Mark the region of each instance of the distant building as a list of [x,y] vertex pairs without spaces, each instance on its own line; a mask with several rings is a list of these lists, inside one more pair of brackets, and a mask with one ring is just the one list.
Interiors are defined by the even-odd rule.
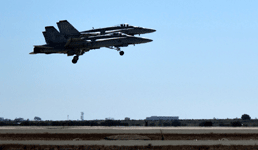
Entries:
[[131,119],[129,117],[125,117],[125,121],[126,119],[127,121]]
[[22,118],[15,118],[14,121],[21,122],[25,120]]
[[180,118],[177,116],[152,116],[150,117],[146,117],[146,120],[150,120],[154,121],[159,120],[177,120]]
[[105,118],[105,120],[114,120],[114,118],[108,117],[110,118]]
[[41,118],[36,116],[34,118],[35,121],[41,121]]

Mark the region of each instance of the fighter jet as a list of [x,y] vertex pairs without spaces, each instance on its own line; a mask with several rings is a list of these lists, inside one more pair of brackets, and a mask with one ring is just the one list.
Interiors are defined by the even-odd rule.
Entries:
[[155,32],[156,30],[153,29],[140,27],[134,26],[127,24],[121,24],[118,26],[108,27],[96,29],[86,30],[88,31],[83,31],[80,33],[87,33],[100,32],[101,35],[102,33],[102,35],[107,33],[116,32],[121,32],[129,35],[133,35],[133,36],[137,34],[142,34]]
[[74,27],[67,22],[68,23],[62,24],[58,24],[58,25],[60,32],[60,34],[53,26],[49,26],[45,27],[46,32],[45,30],[43,33],[45,40],[47,44],[44,45],[34,46],[34,51],[29,54],[45,53],[44,54],[60,53],[67,54],[67,56],[71,56],[75,55],[72,61],[75,65],[76,64],[79,58],[79,56],[84,54],[84,53],[94,49],[98,49],[102,47],[105,47],[118,50],[121,56],[124,55],[124,52],[120,50],[120,47],[125,47],[131,44],[138,44],[150,42],[153,40],[145,38],[144,38],[125,35],[117,33],[116,33],[112,35],[102,35],[88,34],[85,36],[81,36],[81,33],[77,31]]
[[61,34],[63,34],[68,37],[69,37],[92,36],[102,35],[115,33],[118,32],[123,33],[129,35],[133,35],[131,36],[137,35],[149,33],[155,32],[156,30],[148,28],[139,27],[135,26],[132,26],[128,24],[121,24],[118,26],[109,27],[94,29],[84,31],[80,32],[73,27],[67,20],[62,20],[58,22],[57,23],[57,24]]

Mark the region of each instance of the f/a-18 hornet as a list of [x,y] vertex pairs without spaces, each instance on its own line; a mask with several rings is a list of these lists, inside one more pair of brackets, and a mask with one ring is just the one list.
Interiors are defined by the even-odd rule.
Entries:
[[122,24],[119,26],[102,28],[89,30],[80,32],[71,25],[67,20],[63,20],[56,23],[58,24],[59,31],[52,26],[46,26],[43,33],[46,43],[45,45],[34,46],[34,51],[29,54],[45,53],[44,54],[60,53],[67,54],[67,56],[71,56],[75,55],[72,60],[74,64],[78,62],[79,56],[84,54],[84,53],[94,49],[99,49],[102,47],[104,47],[117,50],[122,57],[124,54],[124,52],[120,50],[120,47],[127,47],[128,45],[132,45],[150,42],[153,40],[147,38],[137,37],[133,36],[136,34],[142,34],[154,32],[157,30],[145,28],[132,26],[126,24]]

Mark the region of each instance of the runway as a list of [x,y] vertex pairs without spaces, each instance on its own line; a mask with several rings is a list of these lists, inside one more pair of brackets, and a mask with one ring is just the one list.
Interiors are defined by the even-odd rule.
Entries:
[[[51,126],[13,127],[7,126],[9,127],[0,127],[0,146],[6,146],[10,148],[22,146],[32,146],[48,148],[49,147],[55,148],[61,146],[65,147],[84,146],[94,146],[99,149],[108,149],[115,146],[121,147],[126,146],[133,146],[144,147],[144,149],[150,145],[155,149],[162,149],[156,147],[158,146],[167,147],[167,149],[172,149],[168,146],[177,146],[181,149],[198,148],[204,147],[209,148],[219,148],[223,149],[226,147],[229,149],[237,147],[239,149],[244,149],[249,148],[254,149],[258,149],[258,127],[184,127],[108,127],[92,126],[94,127],[86,126]],[[151,140],[105,140],[105,137],[112,135],[123,135],[146,136]],[[161,140],[163,135],[165,140]]]
[[38,126],[24,127],[16,126],[18,127],[13,127],[7,126],[9,127],[0,127],[0,133],[144,133],[160,133],[160,129],[164,134],[167,133],[192,134],[211,133],[258,133],[258,127],[134,127],[116,127],[88,126],[63,126]]
[[255,141],[251,140],[247,140],[221,141],[205,140],[200,141],[190,140],[168,140],[164,141],[158,140],[145,141],[141,140],[126,140],[108,141],[104,140],[94,141],[43,141],[39,140],[27,141],[2,141],[1,139],[0,144],[5,144],[34,145],[83,145],[96,145],[115,146],[148,146],[146,145],[151,144],[154,146],[166,146],[170,145],[174,146],[179,145],[179,146],[192,145],[198,146],[199,145],[204,145],[208,146],[215,145],[228,145],[226,146],[235,145],[252,145],[255,146],[256,144],[258,149],[258,140]]

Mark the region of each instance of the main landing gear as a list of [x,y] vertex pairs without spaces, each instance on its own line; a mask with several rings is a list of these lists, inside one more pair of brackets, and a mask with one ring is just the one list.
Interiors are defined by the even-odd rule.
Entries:
[[121,57],[122,56],[124,55],[124,51],[120,51],[119,53]]
[[72,63],[75,64],[76,64],[79,58],[79,56],[75,55],[77,56],[74,56],[73,60],[72,58]]
[[85,52],[85,51],[81,49],[82,50],[77,50],[74,57],[73,56],[72,63],[75,64],[76,64],[79,59],[79,56],[84,54]]

